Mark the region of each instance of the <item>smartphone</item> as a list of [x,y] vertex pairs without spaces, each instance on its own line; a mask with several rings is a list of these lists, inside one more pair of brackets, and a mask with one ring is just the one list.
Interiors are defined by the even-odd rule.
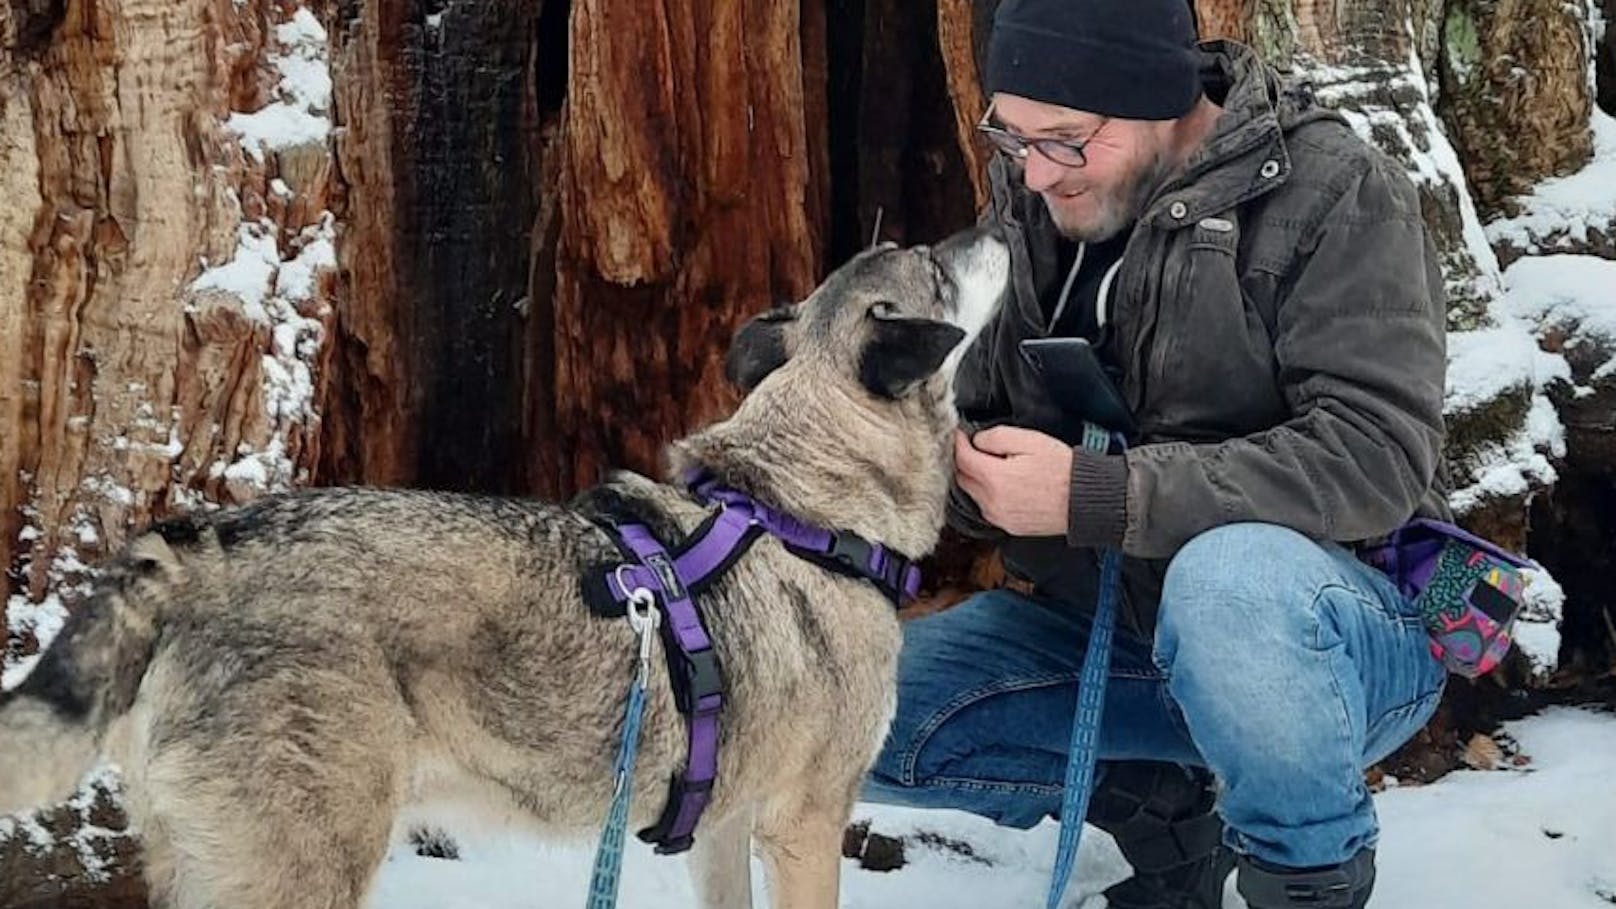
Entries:
[[1091,344],[1082,337],[1023,339],[1019,345],[1020,354],[1044,380],[1050,398],[1071,418],[1094,423],[1103,428],[1129,436],[1137,432],[1135,421],[1120,392],[1105,371]]

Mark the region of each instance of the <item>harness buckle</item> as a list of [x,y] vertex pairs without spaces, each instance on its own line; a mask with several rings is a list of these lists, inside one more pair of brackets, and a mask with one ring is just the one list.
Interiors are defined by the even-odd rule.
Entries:
[[833,534],[830,551],[822,557],[846,573],[872,581],[897,605],[901,606],[904,599],[910,594],[908,576],[914,563],[896,552],[873,543],[856,534],[838,532]]
[[833,534],[831,550],[827,553],[827,557],[859,576],[868,575],[874,555],[874,546],[870,542],[855,534],[837,532]]
[[679,663],[685,684],[673,686],[676,704],[680,712],[688,715],[697,712],[713,712],[719,708],[716,704],[704,709],[701,704],[704,700],[723,693],[724,688],[715,651],[709,648],[684,654]]

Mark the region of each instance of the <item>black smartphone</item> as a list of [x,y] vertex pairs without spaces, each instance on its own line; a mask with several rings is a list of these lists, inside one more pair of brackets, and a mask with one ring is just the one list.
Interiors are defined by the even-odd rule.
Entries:
[[1071,418],[1095,423],[1103,428],[1129,436],[1136,432],[1136,424],[1120,392],[1105,371],[1091,344],[1082,337],[1023,339],[1019,345],[1020,353],[1043,379],[1050,396]]

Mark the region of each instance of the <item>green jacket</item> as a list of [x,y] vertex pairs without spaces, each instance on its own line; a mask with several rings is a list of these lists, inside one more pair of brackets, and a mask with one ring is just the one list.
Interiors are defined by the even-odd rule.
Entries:
[[[1122,392],[1141,429],[1126,455],[1075,453],[1066,539],[1002,539],[1008,570],[1059,596],[1067,571],[1090,571],[1095,546],[1120,547],[1128,557],[1128,597],[1135,619],[1151,626],[1165,562],[1191,537],[1219,525],[1254,520],[1287,526],[1316,539],[1352,543],[1382,536],[1416,514],[1449,518],[1439,474],[1444,439],[1445,303],[1440,272],[1415,189],[1400,166],[1356,136],[1339,116],[1313,104],[1308,91],[1288,86],[1249,49],[1227,41],[1208,44],[1208,93],[1225,108],[1207,140],[1178,175],[1156,191],[1127,242],[1113,289],[1114,355],[1123,368]],[[1011,247],[1013,276],[1010,298],[965,356],[956,382],[960,410],[968,424],[1052,425],[1059,389],[1045,389],[1018,354],[1017,342],[1048,332],[1039,299],[1058,286],[1056,233],[1041,198],[1025,189],[1018,169],[1002,157],[993,163],[991,217],[1002,225]],[[954,490],[951,523],[970,535],[999,538],[962,491]]]

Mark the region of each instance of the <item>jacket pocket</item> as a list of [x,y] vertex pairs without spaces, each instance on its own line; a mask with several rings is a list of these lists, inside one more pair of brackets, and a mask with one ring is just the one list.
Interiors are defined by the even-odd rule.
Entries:
[[1150,410],[1159,415],[1161,430],[1182,439],[1223,438],[1265,429],[1284,419],[1285,407],[1279,391],[1271,335],[1260,310],[1244,291],[1238,258],[1242,227],[1232,213],[1205,218],[1171,238],[1164,270],[1158,322],[1149,362]]

